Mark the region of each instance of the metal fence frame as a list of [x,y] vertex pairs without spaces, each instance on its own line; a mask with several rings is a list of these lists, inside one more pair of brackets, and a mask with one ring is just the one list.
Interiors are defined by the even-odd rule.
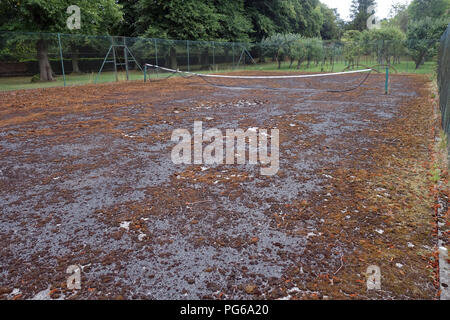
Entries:
[[[118,44],[125,47],[130,56],[137,56],[131,60],[139,60],[136,65],[148,63],[173,68],[170,59],[173,54],[179,69],[185,71],[216,71],[220,68],[234,69],[249,64],[263,64],[270,61],[276,61],[273,51],[267,48],[267,44],[261,43],[244,43],[180,40],[133,37],[95,36],[76,34],[48,33],[32,33],[6,32],[0,31],[0,54],[2,49],[2,38],[21,38],[25,43],[28,38],[30,43],[42,37],[51,42],[51,61],[55,73],[62,75],[65,87],[69,83],[67,77],[74,68],[70,68],[72,50],[90,50],[96,54],[85,54],[81,59],[92,61],[83,61],[90,66],[83,70],[84,73],[98,73],[103,67],[108,57],[108,49]],[[308,70],[310,63],[323,71],[338,72],[334,65],[351,64],[364,64],[376,62],[385,59],[388,65],[397,44],[392,41],[376,41],[368,43],[364,49],[360,42],[355,49],[355,43],[342,41],[320,41],[322,60],[305,61],[303,67],[306,63]],[[35,72],[36,60],[32,54],[34,46],[30,45],[27,58],[20,58],[20,62],[25,61],[34,67],[29,69],[29,73]],[[354,55],[354,49],[358,52],[354,62],[349,62],[348,55]],[[115,71],[117,81],[117,63],[114,68],[107,71]],[[403,59],[409,57],[407,52],[403,52]],[[406,64],[407,72],[414,71],[412,65],[410,70]],[[128,71],[128,62],[126,62],[126,71]],[[403,51],[407,46],[403,44]],[[124,59],[128,60],[126,53]],[[440,41],[430,40],[438,43]],[[306,41],[315,39],[305,39]]]

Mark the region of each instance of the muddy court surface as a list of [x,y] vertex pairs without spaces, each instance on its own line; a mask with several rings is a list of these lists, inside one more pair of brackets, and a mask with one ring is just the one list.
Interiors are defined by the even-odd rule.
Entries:
[[[147,84],[139,83],[111,84],[0,93],[0,299],[30,299],[45,290],[52,299],[116,299],[364,299],[395,298],[402,299],[435,298],[437,291],[433,276],[433,199],[429,193],[428,167],[433,111],[429,104],[428,78],[421,76],[393,75],[390,95],[384,95],[384,76],[372,74],[358,90],[344,93],[329,93],[327,89],[346,89],[346,82],[355,83],[355,76],[287,81],[278,85],[279,90],[258,90],[234,83],[238,88],[213,87],[198,79],[175,79]],[[280,171],[273,177],[260,175],[261,166],[241,165],[174,165],[171,160],[173,130],[183,128],[193,131],[194,121],[203,121],[203,129],[276,128],[280,130]],[[74,292],[66,288],[66,268],[71,265],[82,265],[82,289]],[[382,291],[366,291],[366,270],[371,265],[379,265],[382,276]],[[257,86],[274,86],[273,82],[259,82]]]

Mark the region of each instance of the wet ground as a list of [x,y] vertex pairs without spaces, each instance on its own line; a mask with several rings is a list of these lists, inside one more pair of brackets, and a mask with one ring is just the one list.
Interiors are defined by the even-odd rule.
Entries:
[[[429,194],[428,163],[432,109],[428,105],[427,77],[393,75],[390,95],[384,95],[384,77],[374,74],[360,87],[350,92],[332,93],[327,91],[352,88],[360,82],[361,76],[347,75],[331,78],[251,83],[224,81],[218,84],[232,87],[212,86],[199,79],[173,79],[147,84],[139,83],[113,84],[0,93],[0,299],[52,298],[57,299],[347,299],[403,299],[436,298],[437,289],[433,279],[435,235],[433,229],[433,198]],[[193,129],[194,121],[203,121],[203,128],[234,129],[263,128],[280,130],[280,169],[276,176],[261,176],[260,166],[244,165],[173,165],[171,134],[174,129]],[[365,272],[370,265],[381,267],[382,291],[367,291]],[[73,291],[66,288],[66,269],[71,265],[81,265],[82,290]]]

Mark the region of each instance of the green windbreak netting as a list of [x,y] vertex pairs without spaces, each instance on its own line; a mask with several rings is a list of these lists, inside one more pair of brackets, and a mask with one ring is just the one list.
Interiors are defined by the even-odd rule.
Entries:
[[440,94],[440,107],[442,115],[443,123],[443,127],[447,133],[450,133],[450,24],[442,37],[440,46],[438,62],[439,66],[438,71],[438,82]]

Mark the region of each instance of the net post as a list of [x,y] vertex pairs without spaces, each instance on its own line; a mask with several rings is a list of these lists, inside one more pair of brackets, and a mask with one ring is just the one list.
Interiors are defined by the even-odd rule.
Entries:
[[59,32],[58,35],[57,33],[59,47],[60,55],[62,70],[64,83],[64,87],[66,87],[66,81],[65,72],[63,56],[61,41],[61,36]]
[[385,93],[386,95],[389,94],[389,66],[387,66],[386,69],[386,74],[385,89]]

